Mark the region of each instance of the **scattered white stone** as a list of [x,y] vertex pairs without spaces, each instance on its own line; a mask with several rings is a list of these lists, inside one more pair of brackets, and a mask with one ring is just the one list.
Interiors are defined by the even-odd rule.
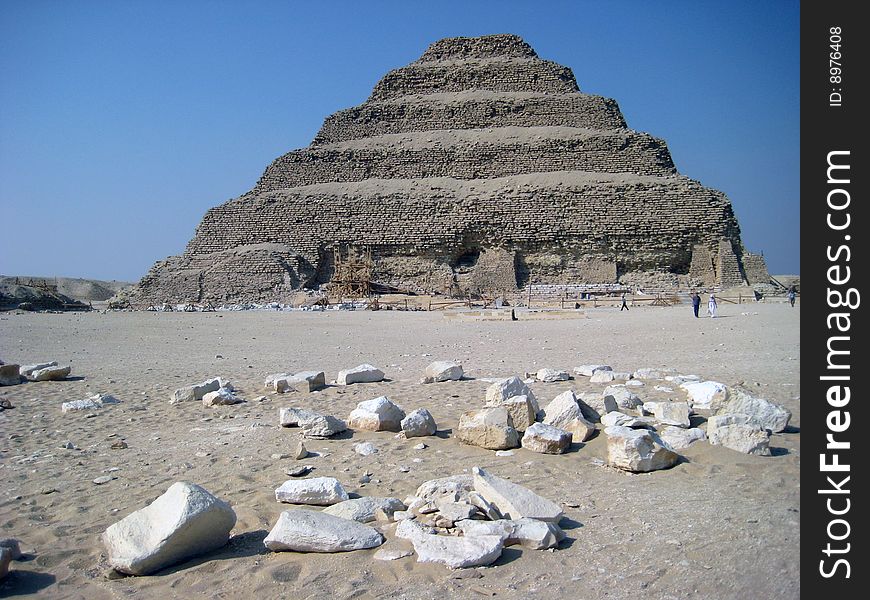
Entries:
[[775,433],[785,430],[791,418],[791,413],[781,405],[759,398],[754,397],[739,389],[731,388],[729,392],[729,398],[719,410],[717,414],[744,414],[749,415],[754,423]]
[[413,544],[417,557],[418,562],[435,562],[451,568],[465,568],[490,564],[499,558],[504,547],[501,538],[497,536],[460,537],[432,535],[412,520],[402,520],[396,528],[396,536],[408,540]]
[[423,450],[427,448],[428,446],[424,443],[420,443],[413,446],[413,449],[418,450]]
[[347,493],[338,480],[332,477],[318,477],[302,480],[288,480],[275,490],[275,496],[277,501],[286,503],[316,505],[332,505],[349,499]]
[[271,388],[278,393],[295,392],[313,392],[325,388],[326,384],[325,373],[321,371],[303,371],[295,374],[279,374],[269,376],[266,380],[266,386]]
[[403,431],[406,438],[416,437],[431,436],[435,434],[437,430],[437,426],[434,418],[428,410],[423,407],[412,412],[402,419],[400,423],[401,430]]
[[283,427],[301,427],[305,422],[310,421],[321,415],[313,411],[292,407],[279,409],[279,424]]
[[344,431],[347,429],[347,424],[342,420],[330,415],[318,415],[301,423],[303,437],[313,439],[326,439]]
[[675,385],[680,385],[687,382],[698,382],[702,379],[697,375],[670,375],[665,377],[665,380],[674,384]]
[[322,512],[303,509],[282,511],[277,522],[264,540],[264,544],[269,550],[276,551],[318,552],[326,553],[352,551],[380,546],[384,540],[383,536],[373,528],[358,522]]
[[132,513],[107,529],[101,537],[107,551],[109,564],[117,571],[134,575],[145,575],[166,567],[224,546],[229,538],[229,534],[236,522],[236,515],[230,506],[198,485],[185,482],[177,482],[148,506]]
[[353,445],[354,452],[362,456],[367,456],[378,453],[378,449],[370,442],[364,442]]
[[572,433],[550,425],[542,423],[534,423],[525,432],[521,440],[522,447],[535,452],[554,454],[560,454],[565,452],[570,446],[572,438]]
[[379,369],[369,364],[363,364],[351,369],[342,370],[338,373],[337,382],[340,385],[350,385],[356,383],[368,383],[379,382],[384,379],[384,373]]
[[686,428],[690,427],[690,418],[689,420],[690,411],[688,403],[684,402],[656,402],[653,407],[652,411],[655,418],[659,423]]
[[[588,440],[593,434],[596,426],[585,418],[579,402],[573,390],[569,390],[559,395],[545,407],[544,412],[543,423],[570,432],[572,436],[572,442],[581,443]],[[587,406],[587,408],[597,416],[597,413]]]
[[452,502],[443,500],[436,504],[440,516],[450,522],[450,526],[459,521],[469,519],[478,512],[477,508],[471,504],[466,502]]
[[468,501],[487,517],[489,520],[497,520],[502,518],[502,515],[496,507],[485,499],[482,495],[475,491],[468,492]]
[[611,382],[615,379],[614,375],[612,371],[607,371],[601,370],[595,372],[590,378],[590,383],[607,383]]
[[660,437],[665,444],[675,451],[684,449],[688,447],[696,441],[702,441],[707,439],[707,435],[702,429],[696,428],[685,429],[681,427],[667,426],[660,431]]
[[601,422],[604,427],[626,427],[635,428],[654,429],[655,425],[655,419],[644,417],[637,417],[625,414],[618,411],[612,411],[601,417]]
[[105,475],[96,478],[91,482],[95,484],[96,485],[101,485],[109,482],[113,480],[115,478],[109,475]]
[[676,373],[676,370],[672,368],[642,368],[635,371],[634,370],[633,377],[637,379],[654,379],[663,380],[668,376]]
[[526,395],[521,395],[502,400],[496,400],[491,403],[487,403],[487,407],[500,407],[505,408],[510,416],[514,427],[517,431],[522,432],[536,420],[536,414],[537,410],[533,404]]
[[499,450],[495,452],[496,456],[503,457],[507,457],[514,456],[515,452],[512,450]]
[[[430,503],[434,505],[440,500],[459,501],[469,501],[469,493],[473,491],[474,487],[473,477],[470,475],[454,475],[424,482],[417,488],[414,498],[418,499],[420,504]],[[404,502],[410,507],[412,502]]]
[[219,378],[214,378],[201,383],[177,389],[173,394],[170,403],[173,404],[181,402],[196,401],[202,400],[205,394],[219,390],[222,386]]
[[32,371],[27,378],[29,381],[43,381],[60,380],[66,378],[71,373],[71,366],[59,366],[55,365],[46,367]]
[[706,381],[702,382],[692,382],[684,383],[680,385],[687,393],[690,406],[694,409],[717,410],[728,400],[728,389],[724,384],[713,381]]
[[349,427],[356,430],[377,431],[402,431],[401,422],[406,416],[404,411],[385,396],[358,403],[357,407],[350,413],[348,420]]
[[428,365],[425,370],[425,376],[427,379],[431,378],[432,382],[439,382],[461,380],[464,374],[463,369],[461,364],[451,361],[435,361]]
[[655,390],[667,393],[673,393],[674,389],[670,387],[658,385],[654,387]]
[[207,407],[231,405],[243,403],[243,399],[236,396],[234,392],[227,388],[222,387],[215,391],[206,393],[203,397],[202,400],[203,405]]
[[403,511],[407,508],[404,503],[397,498],[387,497],[362,497],[343,501],[325,508],[322,512],[361,523],[368,523],[376,520],[378,510],[383,511],[389,518],[397,511]]
[[390,548],[379,548],[372,557],[377,560],[388,561],[395,560],[410,556],[413,556],[414,552],[408,549]]
[[542,550],[556,547],[566,536],[556,523],[527,518],[510,521],[512,525],[512,531],[505,542],[506,546],[517,544],[533,550]]
[[679,460],[679,455],[665,445],[657,434],[649,431],[620,426],[613,426],[605,428],[605,433],[608,437],[608,462],[612,466],[633,472],[648,472],[673,466]]
[[537,400],[531,390],[526,383],[517,376],[514,376],[494,383],[487,388],[485,400],[488,406],[498,406],[500,402],[516,396],[526,396],[531,403],[536,416],[540,409]]
[[[621,409],[635,409],[642,404],[640,398],[635,394],[631,392],[623,386],[612,385],[605,388],[602,393],[602,397],[604,401],[604,405],[608,412]],[[615,403],[615,407],[610,403],[609,398]]]
[[625,382],[626,387],[627,386],[634,387],[643,387],[645,384],[641,381],[632,379]]
[[63,413],[86,410],[100,409],[107,405],[118,404],[120,401],[108,394],[96,394],[86,399],[61,403],[61,408]]
[[500,450],[519,447],[519,435],[507,410],[502,407],[488,407],[479,410],[466,412],[461,415],[456,432],[457,439],[464,443],[493,450]]
[[771,453],[769,447],[770,435],[767,430],[755,423],[749,415],[741,414],[711,416],[707,423],[707,435],[710,444],[724,446],[742,453],[768,457]]
[[29,365],[24,365],[20,366],[18,370],[20,376],[25,378],[30,379],[31,374],[35,371],[51,367],[59,366],[58,365],[57,361],[49,361],[51,362],[40,363]]
[[297,445],[294,457],[297,461],[305,458],[309,456],[309,453],[303,441],[300,440]]
[[474,489],[488,502],[493,505],[505,518],[516,519],[527,517],[544,521],[558,523],[563,515],[561,508],[557,504],[538,495],[527,488],[488,473],[479,467],[473,467]]
[[588,365],[582,365],[574,368],[573,370],[575,374],[581,375],[589,377],[593,376],[596,372],[601,371],[612,371],[612,367],[608,365],[594,364]]
[[537,380],[546,383],[563,381],[567,381],[570,379],[570,375],[567,371],[548,368],[543,368],[538,370],[535,376]]

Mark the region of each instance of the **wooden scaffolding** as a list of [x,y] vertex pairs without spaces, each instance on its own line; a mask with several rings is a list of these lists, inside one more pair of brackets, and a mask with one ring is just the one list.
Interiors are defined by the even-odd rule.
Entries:
[[334,259],[333,264],[334,270],[330,285],[330,295],[340,299],[370,297],[372,292],[372,284],[373,264],[371,248],[360,249],[347,246],[333,246]]

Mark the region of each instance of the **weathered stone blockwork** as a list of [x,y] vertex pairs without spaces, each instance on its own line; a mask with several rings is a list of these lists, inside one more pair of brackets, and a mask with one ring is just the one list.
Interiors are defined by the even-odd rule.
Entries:
[[739,226],[727,197],[677,173],[664,140],[628,129],[615,101],[579,92],[571,69],[539,59],[532,48],[515,35],[440,39],[415,63],[390,72],[378,83],[367,103],[329,116],[311,146],[285,154],[270,165],[252,191],[208,211],[183,254],[157,263],[133,291],[136,302],[278,300],[291,291],[328,282],[333,272],[331,247],[370,247],[377,281],[416,291],[500,293],[529,284],[611,284],[653,273],[701,274],[713,284],[730,284],[744,279]]

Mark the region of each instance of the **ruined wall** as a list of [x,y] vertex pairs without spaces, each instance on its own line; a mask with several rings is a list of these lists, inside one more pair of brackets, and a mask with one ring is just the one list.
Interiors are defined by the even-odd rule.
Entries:
[[754,254],[746,252],[742,256],[742,261],[747,281],[750,285],[762,283],[770,283],[771,277],[768,271],[764,257],[758,254]]
[[133,291],[138,302],[271,300],[294,289],[327,283],[332,275],[332,246],[366,247],[373,253],[375,280],[404,289],[445,292],[468,283],[492,290],[510,284],[608,285],[671,274],[701,274],[723,284],[742,279],[740,229],[727,197],[677,173],[664,140],[628,129],[615,101],[581,93],[570,69],[538,58],[529,45],[514,35],[436,41],[416,62],[388,73],[376,86],[367,103],[329,116],[311,146],[276,158],[250,192],[208,211],[182,256],[158,262]]

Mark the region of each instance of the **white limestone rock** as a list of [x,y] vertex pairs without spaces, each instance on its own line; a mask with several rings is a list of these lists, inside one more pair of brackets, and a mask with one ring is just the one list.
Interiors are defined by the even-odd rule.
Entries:
[[364,442],[353,445],[354,452],[362,456],[367,456],[378,453],[378,449],[370,442]]
[[472,503],[469,493],[474,490],[473,475],[455,475],[427,481],[421,484],[417,489],[415,493],[415,497],[426,503],[436,504],[440,501],[460,501]]
[[222,386],[219,378],[214,378],[198,384],[188,386],[175,390],[170,401],[171,404],[192,401],[201,401],[205,394],[219,390]]
[[26,379],[30,379],[31,374],[35,371],[51,367],[59,366],[57,361],[51,361],[47,362],[20,366],[18,370],[20,376]]
[[555,503],[540,496],[529,489],[489,473],[478,467],[473,467],[474,489],[488,502],[496,507],[501,515],[509,519],[517,519],[525,517],[536,519],[548,522],[558,523],[563,515],[561,508]]
[[492,403],[487,403],[487,407],[502,407],[506,409],[511,418],[514,428],[521,432],[525,431],[536,419],[536,408],[526,395],[521,395],[502,400],[496,400]]
[[265,547],[273,551],[288,551],[330,553],[352,551],[380,546],[384,540],[383,536],[372,527],[356,521],[343,518],[327,513],[304,509],[282,511],[277,522],[264,540]]
[[701,382],[689,382],[681,384],[680,387],[686,391],[689,403],[693,409],[714,410],[718,410],[728,399],[729,392],[727,386],[721,383],[713,381],[705,381]]
[[349,499],[348,495],[338,480],[332,477],[318,477],[299,480],[288,480],[275,490],[276,501],[287,503],[327,506],[343,502]]
[[475,491],[468,492],[468,501],[474,506],[490,520],[497,520],[502,518],[501,514],[495,506],[490,503],[477,492]]
[[540,410],[537,400],[531,390],[525,382],[517,376],[514,376],[509,378],[495,382],[487,388],[485,400],[488,406],[496,406],[501,401],[517,396],[521,396],[525,395],[531,404],[536,415]]
[[376,560],[387,561],[397,560],[414,554],[413,550],[400,548],[379,548],[372,557]]
[[[642,404],[640,398],[623,386],[612,385],[605,388],[602,394],[605,408],[610,412],[613,410],[626,409],[630,410],[635,409]],[[608,399],[609,396],[615,402],[616,408],[613,408]]]
[[601,371],[612,371],[612,367],[608,365],[598,364],[588,364],[588,365],[575,366],[573,370],[575,374],[581,375],[589,377],[593,376],[596,372]]
[[266,385],[278,393],[295,392],[304,392],[306,393],[320,390],[326,387],[325,373],[322,371],[303,371],[295,374],[289,374],[273,375],[266,379]]
[[613,426],[605,428],[605,433],[608,438],[608,463],[612,466],[632,472],[648,472],[672,467],[679,460],[679,455],[665,445],[655,433],[649,431],[620,426]]
[[311,439],[327,439],[339,433],[344,432],[347,428],[347,424],[342,420],[330,415],[316,415],[316,416],[301,423],[302,433],[303,437]]
[[61,380],[69,376],[71,370],[71,366],[49,366],[44,368],[35,370],[30,373],[28,377],[28,381],[48,381]]
[[518,544],[525,548],[536,550],[542,550],[556,547],[565,538],[565,534],[555,522],[545,522],[540,520],[528,518],[521,518],[511,521],[512,531],[505,542],[506,546]]
[[121,402],[111,395],[98,393],[86,399],[61,403],[61,407],[62,413],[66,413],[78,411],[100,409],[107,405],[117,404]]
[[378,510],[383,511],[386,515],[391,516],[397,511],[404,511],[407,507],[400,499],[391,497],[363,497],[343,501],[332,505],[321,512],[361,523],[368,523],[376,520]]
[[590,378],[590,383],[609,383],[615,380],[613,371],[602,371],[596,371]]
[[707,421],[707,432],[708,440],[711,445],[721,445],[742,453],[760,456],[770,456],[771,452],[769,447],[770,435],[768,431],[755,423],[749,415],[741,414],[714,415]]
[[418,562],[435,562],[454,569],[488,565],[497,560],[500,556],[504,547],[501,538],[497,536],[457,537],[451,536],[433,535],[412,520],[402,520],[396,528],[396,536],[408,540],[413,544],[417,557]]
[[582,392],[574,396],[584,418],[589,422],[596,423],[600,421],[600,417],[607,412],[604,407],[603,398],[600,393],[594,392]]
[[434,418],[428,410],[423,407],[412,412],[402,419],[400,423],[401,429],[406,438],[429,436],[435,435],[437,428]]
[[493,450],[500,450],[519,447],[519,435],[507,410],[502,407],[489,407],[478,410],[466,412],[461,415],[456,432],[457,439],[463,443]]
[[322,415],[310,410],[291,407],[279,409],[279,424],[283,427],[301,427],[304,423],[312,420]]
[[707,435],[702,429],[696,428],[686,428],[671,426],[667,426],[661,430],[659,434],[661,439],[667,446],[676,451],[684,449],[688,447],[696,441],[702,441],[707,439]]
[[401,431],[401,422],[406,416],[404,411],[385,396],[358,403],[357,407],[350,413],[348,420],[348,426],[355,430],[378,431]]
[[651,418],[627,415],[618,411],[612,411],[601,417],[601,423],[605,428],[610,427],[626,427],[633,428],[654,429],[655,425],[655,420]]
[[434,382],[440,382],[461,380],[464,375],[463,369],[461,364],[451,361],[435,361],[428,365],[425,370],[425,378],[430,378]]
[[478,513],[478,509],[470,503],[462,502],[451,502],[442,500],[436,504],[438,511],[440,517],[448,522],[451,527],[455,522],[470,519],[474,515]]
[[688,403],[684,402],[656,402],[652,411],[656,421],[665,425],[669,425],[686,428],[690,427],[690,409]]
[[570,446],[572,439],[572,433],[553,426],[536,422],[529,427],[525,432],[521,440],[522,447],[535,452],[551,454],[560,454],[565,452]]
[[671,375],[675,375],[676,370],[672,368],[640,368],[633,372],[633,377],[637,379],[651,379],[662,380]]
[[206,393],[203,397],[202,400],[203,405],[207,407],[232,405],[236,404],[243,403],[243,399],[236,396],[234,392],[227,388],[222,387],[215,391]]
[[351,369],[342,370],[338,373],[337,382],[340,385],[349,385],[357,383],[368,383],[379,382],[384,379],[384,373],[379,369],[369,364],[363,364]]
[[744,414],[749,415],[754,423],[774,433],[782,432],[786,429],[792,414],[783,406],[764,399],[754,397],[742,390],[734,388],[729,388],[729,398],[719,410],[717,414]]
[[462,533],[465,537],[494,536],[500,537],[504,545],[508,545],[507,541],[513,533],[515,521],[501,518],[487,521],[477,520],[466,520],[457,522],[456,526]]
[[563,381],[567,381],[570,379],[570,375],[567,371],[548,368],[542,368],[537,371],[535,376],[538,381],[547,383]]
[[[573,390],[567,390],[552,400],[544,409],[543,423],[572,433],[572,442],[580,443],[588,440],[594,434],[595,426],[585,418],[579,402]],[[598,413],[586,406],[597,418]]]
[[229,535],[236,522],[236,516],[230,505],[214,496],[200,486],[185,482],[177,482],[149,505],[132,513],[105,530],[101,538],[107,550],[109,564],[117,571],[134,575],[146,575],[166,567],[224,546],[229,539]]

